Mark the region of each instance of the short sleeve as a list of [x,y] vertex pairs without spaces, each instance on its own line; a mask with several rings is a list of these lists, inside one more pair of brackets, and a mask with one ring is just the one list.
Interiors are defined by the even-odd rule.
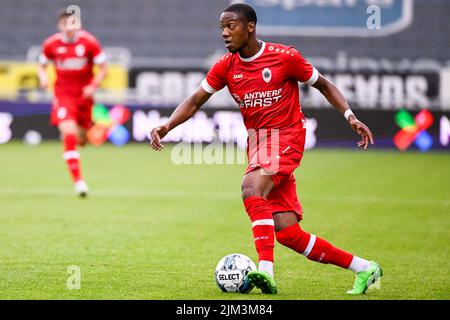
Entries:
[[102,49],[100,44],[98,40],[93,36],[91,36],[87,39],[89,40],[91,56],[93,60],[94,64],[101,64],[105,62],[106,62],[106,56]]
[[38,58],[39,62],[39,63],[44,65],[48,64],[49,60],[52,60],[54,57],[51,48],[52,48],[51,44],[53,43],[48,40],[44,42],[42,46],[42,50]]
[[209,93],[212,94],[220,90],[226,86],[225,63],[226,63],[225,58],[221,58],[211,67],[201,85],[204,90]]
[[311,65],[300,53],[300,52],[293,48],[291,48],[283,54],[283,59],[287,75],[289,77],[301,82],[309,85],[313,85],[317,80],[319,76],[318,70]]

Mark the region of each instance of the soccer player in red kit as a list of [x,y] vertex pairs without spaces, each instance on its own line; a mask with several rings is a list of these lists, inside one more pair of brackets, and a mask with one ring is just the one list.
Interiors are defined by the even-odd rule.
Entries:
[[[81,22],[78,17],[63,10],[60,14],[58,20],[58,28],[60,32],[51,36],[44,41],[39,59],[38,77],[42,88],[46,88],[49,83],[46,71],[46,67],[51,60],[55,66],[57,78],[54,89],[54,96],[50,119],[51,124],[57,126],[60,132],[64,147],[63,157],[66,162],[75,186],[76,193],[83,197],[87,195],[89,189],[82,177],[80,165],[80,155],[77,149],[77,145],[84,145],[86,141],[86,130],[90,128],[92,124],[91,116],[94,92],[106,75],[107,71],[106,57],[99,43],[95,37],[86,31],[81,29]],[[94,64],[98,64],[101,69],[94,78],[93,71]]]
[[274,250],[274,240],[314,261],[333,264],[356,272],[356,279],[352,290],[348,294],[361,294],[383,274],[379,264],[353,255],[332,245],[327,241],[303,230],[298,223],[302,218],[302,209],[297,197],[295,180],[293,172],[300,164],[304,150],[305,136],[305,119],[300,108],[298,82],[313,86],[321,92],[328,100],[347,120],[351,128],[362,137],[357,146],[367,149],[368,145],[374,143],[370,129],[356,118],[340,91],[303,58],[299,51],[291,47],[273,43],[268,43],[258,40],[255,33],[257,18],[253,8],[245,4],[233,4],[222,12],[219,25],[225,45],[229,52],[218,60],[211,68],[197,91],[179,105],[165,124],[151,130],[151,147],[156,150],[162,150],[161,139],[172,129],[190,118],[209,98],[213,93],[227,86],[234,99],[239,105],[249,137],[248,144],[248,165],[242,183],[242,197],[246,211],[251,221],[255,245],[259,260],[258,270],[247,274],[249,281],[265,293],[278,293],[273,274]]

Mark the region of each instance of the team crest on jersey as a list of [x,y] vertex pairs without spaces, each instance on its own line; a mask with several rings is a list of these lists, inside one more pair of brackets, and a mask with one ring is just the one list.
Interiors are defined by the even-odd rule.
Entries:
[[80,57],[84,56],[85,50],[85,49],[84,45],[80,45],[82,44],[75,46],[75,51],[76,55]]
[[266,83],[270,82],[271,78],[272,78],[272,74],[270,69],[268,68],[264,68],[262,72],[262,75],[263,79]]

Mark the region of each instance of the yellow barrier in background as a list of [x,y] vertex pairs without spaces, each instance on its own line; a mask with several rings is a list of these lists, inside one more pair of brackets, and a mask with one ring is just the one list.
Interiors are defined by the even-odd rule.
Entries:
[[[0,98],[9,99],[15,99],[20,92],[25,92],[39,89],[39,82],[37,74],[38,67],[37,63],[33,63],[10,61],[0,61]],[[108,74],[99,88],[113,91],[116,90],[125,90],[128,86],[128,70],[122,66],[111,64],[109,67]],[[53,86],[56,76],[54,67],[50,64],[47,70],[51,86],[47,89],[51,92],[53,92]],[[98,69],[97,65],[94,69],[94,74]]]

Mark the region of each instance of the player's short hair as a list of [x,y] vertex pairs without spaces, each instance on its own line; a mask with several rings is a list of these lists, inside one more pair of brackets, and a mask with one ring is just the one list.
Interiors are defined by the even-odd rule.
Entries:
[[67,8],[63,8],[58,11],[58,21],[64,18],[67,18],[73,15],[74,14],[73,12],[69,13],[67,10]]
[[238,13],[242,16],[248,21],[246,22],[252,22],[257,23],[257,16],[255,11],[254,8],[249,5],[241,3],[235,3],[237,4],[233,4],[226,8],[223,12],[234,12]]

